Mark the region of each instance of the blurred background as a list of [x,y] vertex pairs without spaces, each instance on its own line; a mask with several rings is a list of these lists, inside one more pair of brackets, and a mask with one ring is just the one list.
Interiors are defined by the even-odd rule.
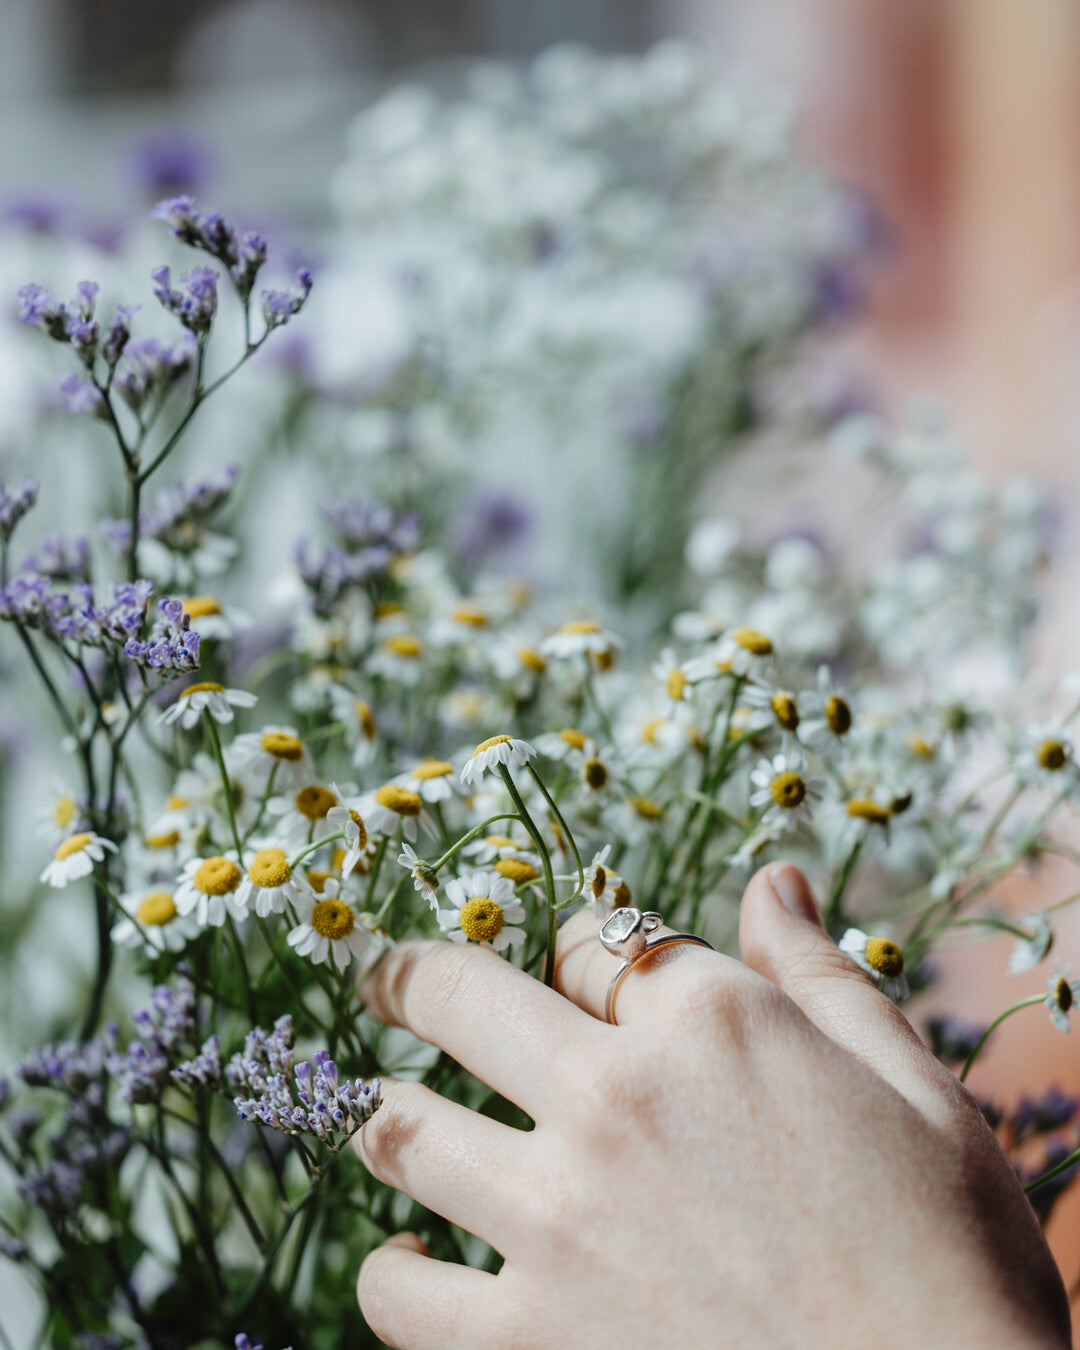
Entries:
[[[790,93],[804,153],[837,180],[865,190],[877,208],[885,263],[875,277],[858,320],[823,341],[828,360],[864,381],[880,405],[894,413],[924,389],[940,397],[975,463],[993,476],[1027,468],[1052,485],[1064,511],[1057,589],[1039,644],[1048,667],[1060,674],[1080,657],[1075,494],[1080,484],[1080,211],[1080,7],[1072,0],[707,0],[212,0],[169,5],[138,0],[4,0],[0,21],[0,214],[42,234],[76,229],[105,246],[126,217],[167,192],[205,183],[215,206],[265,219],[280,218],[315,236],[333,214],[328,184],[347,151],[349,125],[360,109],[402,78],[452,87],[466,57],[528,58],[556,42],[581,41],[601,51],[642,51],[664,36],[688,37],[720,71],[749,68]],[[1076,1045],[1020,1021],[976,1084],[986,1092],[1034,1091],[1054,1079],[1075,1090],[1080,1083]],[[958,959],[942,987],[941,1002],[989,1016],[1001,1006],[1005,982],[986,983],[975,957]],[[1056,1213],[1051,1236],[1071,1278],[1080,1259],[1080,1199],[1075,1190]],[[1026,890],[1017,905],[1039,902]]]

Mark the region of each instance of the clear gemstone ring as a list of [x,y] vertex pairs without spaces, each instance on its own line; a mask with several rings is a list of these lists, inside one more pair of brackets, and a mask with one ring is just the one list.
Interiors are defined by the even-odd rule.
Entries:
[[605,1018],[611,1025],[618,1025],[615,1013],[615,1001],[620,986],[634,964],[644,956],[662,947],[679,943],[687,943],[713,949],[706,940],[695,935],[682,933],[663,934],[650,940],[648,936],[663,925],[662,915],[654,911],[642,911],[633,906],[616,909],[605,921],[598,932],[599,940],[606,950],[623,959],[609,982],[605,1003]]

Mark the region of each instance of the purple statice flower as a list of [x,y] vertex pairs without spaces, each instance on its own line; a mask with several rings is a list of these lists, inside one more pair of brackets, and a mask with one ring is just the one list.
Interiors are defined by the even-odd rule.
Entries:
[[210,145],[199,137],[181,129],[168,129],[143,136],[130,147],[126,167],[137,188],[153,200],[193,191],[202,186],[213,169],[216,157]]
[[60,388],[67,398],[69,411],[77,415],[85,414],[107,420],[107,412],[102,394],[92,383],[73,374],[69,374],[60,381]]
[[38,329],[55,340],[64,342],[68,341],[66,328],[67,320],[66,308],[54,295],[35,283],[28,283],[18,290],[19,307],[18,316],[20,321]]
[[115,1049],[106,1057],[105,1068],[118,1085],[121,1098],[132,1103],[144,1103],[156,1100],[171,1081],[170,1071],[194,1041],[196,1004],[194,987],[185,976],[179,975],[172,986],[161,984],[153,990],[149,1007],[137,1010],[133,1016],[138,1038],[130,1042],[126,1050]]
[[267,290],[262,293],[262,311],[268,330],[282,326],[292,317],[300,311],[307,300],[313,285],[312,271],[306,267],[301,267],[296,273],[293,284],[287,291]]
[[141,306],[134,304],[120,304],[116,305],[113,318],[108,327],[101,345],[101,353],[109,370],[114,370],[120,358],[124,354],[130,339],[130,322]]
[[[240,233],[217,211],[203,214],[198,211],[190,194],[184,193],[164,199],[152,212],[153,217],[167,222],[175,235],[184,242],[209,254],[225,266],[239,296],[246,302],[252,291],[258,274],[266,260],[268,251],[266,241],[256,232]],[[301,308],[311,287],[310,272],[298,273],[293,288],[282,296],[273,306],[282,313],[274,322],[267,318],[268,328],[284,322]],[[167,288],[169,284],[166,273],[163,285]],[[156,276],[166,269],[157,269]]]
[[198,1087],[213,1090],[221,1090],[224,1085],[224,1068],[218,1035],[211,1035],[203,1044],[197,1056],[174,1067],[171,1072],[172,1081],[189,1088]]
[[268,253],[267,243],[257,232],[248,231],[241,237],[237,261],[229,269],[235,287],[240,297],[246,301],[250,295],[260,270],[266,261]]
[[[176,342],[169,343],[152,336],[131,342],[125,338],[122,350],[123,360],[117,371],[114,384],[119,394],[133,411],[138,412],[146,406],[159,404],[183,376],[193,369],[198,353],[197,339],[192,332],[185,332]],[[106,360],[110,359],[109,335],[106,340]]]
[[40,1209],[45,1213],[62,1215],[76,1209],[81,1199],[83,1175],[80,1169],[68,1162],[57,1161],[47,1163],[35,1172],[22,1176],[17,1180],[16,1189],[25,1203]]
[[104,648],[114,644],[122,646],[139,633],[145,621],[146,605],[152,590],[152,582],[145,580],[131,582],[111,582],[104,594],[96,599],[93,588],[87,583],[76,584],[70,591],[53,590],[44,601],[48,627],[55,636],[84,646]]
[[155,296],[166,310],[177,318],[185,328],[196,334],[209,332],[218,304],[217,284],[218,273],[211,268],[200,266],[181,276],[178,290],[172,287],[170,270],[166,265],[152,269],[151,276]]
[[965,1062],[986,1031],[986,1024],[967,1022],[947,1014],[940,1014],[927,1019],[926,1031],[933,1054],[945,1064],[956,1064]]
[[528,529],[532,519],[531,514],[519,498],[507,492],[491,492],[482,494],[469,501],[454,524],[453,533],[463,559],[470,568],[478,568],[493,555],[510,545],[519,542]]
[[268,1035],[258,1027],[246,1040],[244,1052],[234,1056],[226,1068],[226,1079],[232,1087],[246,1089],[251,1095],[233,1097],[240,1119],[264,1124],[289,1135],[307,1133],[335,1147],[341,1147],[336,1135],[347,1135],[367,1121],[380,1104],[381,1080],[342,1080],[328,1051],[316,1051],[311,1060],[293,1067],[291,1050],[293,1038],[291,1019],[283,1018],[276,1022],[274,1032]]
[[1009,1115],[1008,1120],[1013,1142],[1018,1143],[1038,1135],[1050,1133],[1069,1124],[1080,1110],[1080,1097],[1066,1093],[1058,1085],[1052,1085],[1039,1097],[1023,1096]]
[[101,1079],[104,1066],[105,1046],[99,1039],[83,1043],[68,1041],[47,1044],[28,1053],[14,1068],[15,1076],[28,1086],[53,1088],[73,1093],[82,1093],[93,1083]]
[[51,587],[49,577],[33,572],[22,572],[13,577],[6,586],[0,587],[0,619],[5,619],[27,627],[40,628],[46,615],[46,603]]
[[190,617],[184,610],[181,602],[166,597],[158,600],[158,608],[164,617],[154,627],[147,639],[129,638],[124,647],[125,654],[138,666],[155,671],[166,681],[198,669],[200,662],[200,635],[190,630]]
[[24,480],[20,485],[10,487],[0,481],[0,538],[5,542],[9,541],[18,523],[35,504],[40,486],[31,480]]
[[320,512],[341,546],[352,553],[370,553],[372,570],[382,570],[395,557],[415,549],[419,539],[419,519],[410,512],[397,517],[388,506],[372,501],[341,501],[333,499],[320,504]]

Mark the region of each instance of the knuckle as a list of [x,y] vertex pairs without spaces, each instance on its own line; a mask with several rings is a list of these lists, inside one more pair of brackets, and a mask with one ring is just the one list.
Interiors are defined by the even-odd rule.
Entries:
[[778,973],[782,982],[796,985],[827,979],[841,979],[864,987],[873,983],[848,955],[832,944],[822,942],[811,947],[791,953]]
[[418,963],[405,991],[403,1003],[406,1023],[427,1039],[447,1016],[451,1015],[459,1008],[477,1000],[478,994],[476,974],[477,951],[446,942],[430,949]]
[[390,1277],[393,1253],[391,1249],[380,1247],[370,1252],[361,1265],[357,1280],[357,1298],[360,1309],[371,1330],[386,1344],[393,1346],[398,1343],[391,1339],[391,1330],[397,1319],[395,1315],[397,1302],[395,1295],[396,1284]]

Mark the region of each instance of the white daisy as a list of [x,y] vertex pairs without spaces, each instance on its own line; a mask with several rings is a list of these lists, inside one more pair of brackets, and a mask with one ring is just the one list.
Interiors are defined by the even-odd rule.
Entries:
[[1031,936],[1019,939],[1015,944],[1010,955],[1008,973],[1013,975],[1025,972],[1040,963],[1050,950],[1054,936],[1049,917],[1045,911],[1034,911],[1020,918],[1020,924],[1031,926]]
[[231,747],[237,772],[248,779],[265,782],[271,772],[275,771],[275,782],[283,787],[291,783],[298,787],[312,778],[315,770],[310,757],[296,729],[285,726],[268,726],[258,732],[239,735],[232,740]]
[[580,892],[581,897],[591,901],[597,918],[605,918],[617,908],[630,905],[632,901],[630,889],[620,875],[605,866],[612,847],[609,843],[594,856],[584,873],[584,883]]
[[344,799],[343,804],[330,808],[326,815],[326,824],[329,830],[343,832],[346,849],[341,860],[340,869],[344,877],[348,877],[361,862],[375,852],[375,846],[369,839],[367,828],[363,818],[356,808],[361,799],[353,799],[356,804],[350,804],[350,799]]
[[171,889],[151,888],[140,892],[124,894],[119,898],[126,916],[113,927],[111,934],[114,941],[126,947],[137,949],[149,949],[156,953],[166,951],[179,952],[199,930],[192,918],[179,915]]
[[1070,1031],[1069,1013],[1080,997],[1080,980],[1070,980],[1072,969],[1071,962],[1063,967],[1057,962],[1054,975],[1048,979],[1048,993],[1043,1005],[1050,1011],[1050,1023],[1057,1029],[1065,1033]]
[[815,690],[805,692],[800,698],[808,714],[801,728],[801,739],[808,745],[822,747],[827,745],[838,746],[849,733],[853,722],[853,713],[849,699],[836,687],[828,666],[822,663],[817,669]]
[[83,823],[83,814],[76,795],[63,787],[56,787],[48,806],[36,810],[38,833],[46,839],[54,842],[58,839],[62,840],[79,830],[79,826]]
[[409,770],[400,776],[400,781],[403,786],[420,795],[425,802],[434,803],[448,800],[454,795],[457,783],[452,764],[448,761],[432,758],[426,758]]
[[1026,729],[1023,745],[1017,757],[1016,767],[1018,775],[1025,781],[1052,787],[1065,787],[1070,777],[1075,779],[1077,772],[1074,746],[1060,725],[1033,725]]
[[190,629],[199,634],[201,638],[213,640],[226,640],[233,637],[239,629],[251,627],[252,621],[250,617],[229,607],[224,606],[218,597],[210,594],[188,596],[182,600],[183,610],[188,615]]
[[554,633],[542,640],[539,650],[541,655],[561,659],[567,659],[582,655],[593,657],[602,668],[610,666],[621,644],[617,636],[592,621],[578,621],[564,624]]
[[267,815],[276,820],[275,831],[290,848],[299,848],[312,841],[315,829],[320,829],[320,836],[334,831],[325,824],[331,810],[342,805],[338,789],[322,784],[309,782],[294,793],[271,798],[267,804]]
[[345,969],[354,958],[361,959],[370,944],[370,933],[364,926],[355,908],[342,897],[340,884],[336,878],[330,877],[324,881],[321,893],[307,896],[310,907],[306,919],[291,930],[287,938],[288,944],[314,964],[319,965],[330,959],[339,970]]
[[91,874],[96,864],[102,861],[106,850],[117,852],[117,846],[111,841],[102,837],[91,831],[85,831],[71,835],[56,848],[53,857],[41,874],[39,880],[55,888],[61,888],[73,881]]
[[489,738],[478,745],[460,773],[461,783],[469,784],[480,778],[486,770],[494,769],[499,765],[507,765],[514,763],[522,767],[536,754],[535,749],[527,742],[514,738],[507,734],[502,734]]
[[768,806],[759,824],[767,830],[787,830],[800,821],[811,820],[811,803],[821,799],[824,786],[823,780],[805,777],[805,761],[799,753],[779,753],[771,759],[762,758],[749,776],[754,790],[748,800],[752,807]]
[[586,744],[579,767],[579,776],[581,781],[592,793],[608,795],[619,791],[623,774],[622,767],[615,761],[613,748],[609,746],[600,749],[595,742],[590,740]]
[[411,686],[419,682],[424,670],[424,641],[415,634],[401,632],[384,637],[366,663],[365,671],[380,676],[389,681]]
[[288,903],[295,903],[300,894],[285,850],[275,843],[269,842],[256,849],[247,865],[246,872],[236,892],[236,903],[247,911],[253,910],[259,917],[266,918],[272,913],[283,913]]
[[747,684],[742,691],[741,698],[752,710],[742,725],[747,729],[760,729],[775,728],[780,731],[785,747],[796,738],[801,719],[795,695],[788,691],[761,684]]
[[360,799],[360,811],[363,818],[373,832],[390,836],[400,828],[405,838],[413,844],[417,838],[417,823],[421,823],[430,835],[436,835],[436,829],[424,806],[422,796],[398,783],[392,782],[383,785],[373,793]]
[[[712,674],[727,672],[744,677],[759,669],[773,656],[774,646],[771,638],[755,629],[747,627],[739,627],[726,631],[710,654],[713,665]],[[687,664],[687,672],[696,680],[699,667],[697,661]]]
[[510,881],[494,872],[477,871],[446,883],[443,894],[454,908],[438,910],[439,927],[454,941],[462,943],[470,941],[489,944],[497,951],[524,942],[526,935],[524,928],[512,926],[525,920],[525,908],[515,900],[514,888]]
[[344,723],[346,730],[346,740],[352,749],[353,763],[358,767],[365,767],[374,759],[378,746],[378,728],[376,718],[370,702],[355,696],[353,691],[340,684],[332,684],[330,688],[331,705],[334,718]]
[[534,857],[530,850],[531,841],[520,841],[509,835],[491,834],[473,840],[462,849],[464,855],[472,858],[476,863],[483,864],[493,863],[498,860],[523,858],[534,862]]
[[239,921],[245,917],[246,911],[237,894],[244,878],[234,850],[224,855],[217,855],[207,858],[193,858],[185,865],[178,879],[174,900],[181,917],[193,914],[199,928],[223,926],[228,915]]
[[439,884],[437,874],[429,863],[419,857],[409,844],[404,844],[397,860],[399,864],[409,870],[415,888],[427,901],[433,910],[438,906],[437,895]]
[[870,936],[855,928],[848,928],[837,945],[845,952],[869,975],[885,994],[896,1001],[906,998],[909,992],[907,979],[904,973],[904,954],[899,945],[887,938]]
[[574,728],[567,727],[557,732],[545,733],[535,739],[535,751],[546,758],[560,761],[567,760],[578,762],[589,740],[588,734]]
[[252,708],[257,702],[257,696],[245,690],[227,688],[219,683],[207,681],[190,685],[180,692],[175,702],[161,714],[159,721],[169,724],[179,721],[182,728],[186,730],[194,727],[205,709],[219,724],[228,724],[234,720],[234,708]]
[[675,705],[691,701],[693,696],[693,683],[684,664],[680,664],[676,659],[674,652],[671,648],[664,648],[659,658],[652,666],[652,674],[662,684],[669,699]]

